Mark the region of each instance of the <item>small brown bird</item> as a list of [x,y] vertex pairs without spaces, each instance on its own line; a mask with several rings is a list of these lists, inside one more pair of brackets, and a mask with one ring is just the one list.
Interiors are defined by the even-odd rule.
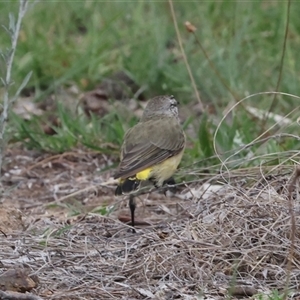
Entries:
[[[184,151],[186,140],[185,135],[181,127],[178,114],[177,102],[173,96],[157,96],[149,101],[145,109],[142,117],[139,123],[127,131],[125,135],[123,144],[121,149],[120,162],[119,166],[114,178],[120,180],[114,195],[120,195],[130,193],[138,189],[142,180],[150,180],[156,187],[160,187],[167,183],[175,183],[172,177],[180,162]],[[131,213],[131,223],[134,228],[134,213],[136,206],[133,194],[129,194],[130,198],[129,205]]]

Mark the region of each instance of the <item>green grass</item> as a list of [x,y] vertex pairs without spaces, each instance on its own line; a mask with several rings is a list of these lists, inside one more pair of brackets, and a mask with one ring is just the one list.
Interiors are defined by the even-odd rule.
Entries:
[[[81,1],[73,2],[51,2],[44,1],[36,4],[25,17],[15,60],[13,77],[17,88],[28,72],[33,71],[33,75],[23,94],[32,94],[36,101],[45,101],[49,95],[55,95],[58,89],[76,85],[81,91],[90,90],[115,71],[126,70],[140,86],[146,86],[146,98],[161,94],[172,94],[184,105],[196,102],[190,79],[179,49],[169,6],[167,2],[132,1],[124,2]],[[215,142],[219,152],[230,151],[222,157],[226,158],[234,153],[234,158],[243,158],[249,153],[249,149],[241,151],[239,149],[254,140],[273,125],[273,121],[263,123],[241,107],[247,105],[267,111],[273,99],[271,95],[262,95],[249,98],[235,108],[232,115],[217,127],[223,115],[224,108],[232,101],[239,100],[250,94],[263,91],[274,91],[278,80],[286,21],[287,3],[263,1],[242,2],[222,1],[200,2],[173,2],[184,46],[202,101],[214,110],[214,114],[208,114],[200,120],[191,112],[191,117],[186,121],[195,133],[188,137],[193,146],[187,149],[183,165],[188,166],[201,159],[215,155],[213,144],[216,128]],[[34,118],[27,122],[13,115],[10,129],[14,134],[14,140],[23,141],[27,147],[54,152],[63,152],[80,144],[104,152],[112,151],[102,146],[108,143],[121,144],[124,131],[137,119],[123,119],[114,110],[101,119],[95,116],[90,119],[79,110],[73,115],[61,104],[55,113],[61,123],[56,129],[57,135],[49,136],[44,133],[41,125],[45,118]],[[300,4],[293,2],[289,21],[290,25],[282,76],[279,90],[299,96],[300,63],[298,56],[300,45]],[[298,140],[294,138],[282,138],[280,142],[274,137],[267,142],[255,144],[251,149],[254,154],[299,149]],[[285,115],[298,106],[299,99],[277,95],[273,112]],[[198,28],[196,32],[197,38],[205,49],[219,74],[215,74],[194,36],[186,31],[183,25],[187,19]],[[0,2],[0,17],[2,24],[8,24],[8,12],[17,12],[17,1]],[[298,127],[294,124],[290,126],[279,126],[270,132],[270,136],[280,133],[298,134]],[[2,50],[9,45],[9,38],[3,29],[0,34]],[[222,83],[221,76],[237,97],[236,100]],[[297,111],[291,116],[294,122],[298,115]],[[79,102],[74,95],[74,107]]]
[[[143,1],[134,1],[122,3],[80,1],[75,3],[39,2],[25,17],[24,24],[16,59],[15,77],[18,82],[30,71],[35,73],[29,85],[38,90],[47,89],[55,83],[66,84],[72,81],[80,85],[83,78],[88,81],[88,87],[96,84],[105,76],[116,70],[125,69],[131,73],[139,84],[148,84],[147,95],[152,96],[164,92],[172,92],[186,103],[190,100],[192,92],[191,85],[177,46],[177,41],[168,4]],[[216,77],[192,36],[186,32],[183,25],[184,21],[189,20],[198,27],[197,35],[222,76],[226,78],[231,88],[242,97],[246,92],[250,93],[274,89],[277,81],[285,27],[286,11],[286,3],[252,2],[224,2],[211,3],[188,3],[178,2],[174,4],[183,38],[183,42],[197,83],[203,99],[223,104],[230,99],[230,95]],[[299,32],[300,28],[297,13],[300,7],[297,3],[293,3],[290,25],[291,33],[289,37],[282,85],[282,89],[297,94],[299,62],[296,55],[300,42]],[[8,11],[17,10],[12,3],[0,3],[2,21],[7,24]],[[3,43],[8,45],[9,39],[3,31],[0,36]]]
[[254,297],[254,299],[261,300],[284,300],[285,298],[285,293],[281,292],[280,292],[277,290],[272,290],[269,294],[265,295],[266,294],[261,294]]

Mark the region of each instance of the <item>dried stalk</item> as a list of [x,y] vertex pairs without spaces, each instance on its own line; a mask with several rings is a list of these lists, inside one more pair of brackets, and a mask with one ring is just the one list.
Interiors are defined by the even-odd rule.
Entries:
[[4,91],[2,109],[0,117],[0,176],[3,162],[4,154],[6,146],[6,140],[5,136],[8,117],[11,107],[18,97],[21,91],[28,82],[31,76],[31,72],[25,77],[22,83],[13,97],[10,96],[10,87],[12,84],[12,78],[11,76],[14,58],[21,26],[22,21],[28,8],[28,0],[20,0],[19,5],[19,10],[18,17],[16,23],[12,14],[9,15],[9,29],[3,26],[11,38],[11,48],[5,53],[1,52],[1,55],[5,63],[6,67],[6,71],[5,78],[0,78],[2,83],[4,87]]

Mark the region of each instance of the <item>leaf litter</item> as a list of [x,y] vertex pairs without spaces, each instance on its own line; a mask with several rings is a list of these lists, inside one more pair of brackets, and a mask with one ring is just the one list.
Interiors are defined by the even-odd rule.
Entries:
[[[85,149],[79,149],[59,155],[42,154],[15,147],[7,152],[7,162],[3,174],[3,183],[6,188],[0,208],[0,222],[1,236],[0,251],[1,273],[13,268],[23,268],[39,278],[39,285],[31,292],[44,299],[223,299],[227,297],[234,299],[256,299],[256,294],[279,290],[299,291],[300,277],[300,254],[299,231],[295,231],[294,253],[290,256],[291,236],[291,216],[288,203],[288,188],[294,167],[288,166],[266,170],[267,176],[263,174],[262,169],[249,171],[231,170],[229,184],[224,174],[205,175],[207,177],[180,186],[176,194],[153,191],[138,198],[137,233],[132,233],[129,226],[119,220],[130,220],[127,199],[115,199],[111,167],[114,162],[105,155]],[[293,211],[297,228],[300,222],[297,185],[292,193]],[[288,269],[289,259],[292,265]],[[107,207],[114,209],[100,210]]]

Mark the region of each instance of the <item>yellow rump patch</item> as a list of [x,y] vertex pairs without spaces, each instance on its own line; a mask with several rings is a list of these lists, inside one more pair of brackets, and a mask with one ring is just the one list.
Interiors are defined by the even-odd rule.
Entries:
[[169,179],[174,173],[176,170],[181,160],[183,154],[183,150],[177,155],[167,159],[161,163],[148,168],[142,171],[138,172],[135,176],[127,178],[130,180],[141,180],[141,181],[150,179],[152,176],[157,182],[158,186],[161,186],[165,180]]
[[140,171],[140,172],[136,174],[136,178],[139,180],[145,180],[149,179],[151,171],[152,171],[153,167],[150,167],[142,171]]

